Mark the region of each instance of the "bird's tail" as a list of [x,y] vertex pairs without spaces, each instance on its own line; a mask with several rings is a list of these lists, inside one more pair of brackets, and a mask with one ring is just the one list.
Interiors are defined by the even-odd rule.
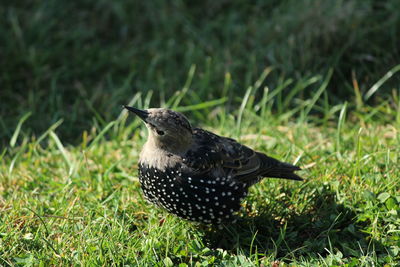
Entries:
[[281,178],[286,179],[297,180],[302,181],[303,179],[301,177],[294,173],[294,171],[297,171],[302,169],[298,167],[287,163],[281,163],[281,164],[272,169],[265,173],[265,176],[275,178]]
[[301,168],[288,163],[282,162],[270,157],[263,155],[264,157],[269,158],[265,161],[269,163],[268,166],[263,174],[266,177],[279,178],[303,181],[302,180],[304,179],[302,178],[293,172],[301,170]]

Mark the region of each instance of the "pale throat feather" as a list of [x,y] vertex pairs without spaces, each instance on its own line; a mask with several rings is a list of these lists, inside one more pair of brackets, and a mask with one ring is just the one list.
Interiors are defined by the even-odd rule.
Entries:
[[143,148],[140,154],[139,163],[145,163],[148,167],[152,168],[156,168],[160,170],[164,170],[168,167],[172,167],[176,165],[182,159],[179,155],[170,152],[160,147],[156,142],[155,138],[150,134],[148,139]]

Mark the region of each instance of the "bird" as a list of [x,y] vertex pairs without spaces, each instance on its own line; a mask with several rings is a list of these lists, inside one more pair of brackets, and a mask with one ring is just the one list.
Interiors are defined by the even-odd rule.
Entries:
[[158,108],[140,109],[124,105],[127,110],[133,113],[143,121],[148,130],[148,137],[140,153],[138,165],[138,176],[145,199],[154,204],[181,218],[199,223],[220,225],[235,220],[243,199],[247,196],[249,187],[257,183],[266,177],[288,179],[302,181],[301,177],[296,174],[302,168],[278,160],[256,151],[228,137],[220,136],[204,129],[192,127],[188,119],[181,113],[165,108]]

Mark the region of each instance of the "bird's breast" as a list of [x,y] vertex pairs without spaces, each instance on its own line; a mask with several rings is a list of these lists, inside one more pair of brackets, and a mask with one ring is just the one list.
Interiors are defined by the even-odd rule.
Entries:
[[214,177],[203,174],[200,176],[177,164],[164,169],[160,169],[142,162],[139,165],[139,178],[144,194],[148,200],[166,209],[170,212],[186,219],[208,223],[219,223],[223,220],[231,218],[234,212],[239,211],[241,199],[246,196],[247,190],[244,184],[239,183],[227,177]]

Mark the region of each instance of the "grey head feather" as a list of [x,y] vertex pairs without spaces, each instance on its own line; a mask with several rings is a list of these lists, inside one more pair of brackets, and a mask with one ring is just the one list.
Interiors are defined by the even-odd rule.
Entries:
[[174,166],[181,160],[181,156],[189,149],[192,143],[192,136],[193,132],[190,124],[186,117],[182,114],[165,108],[152,108],[144,110],[140,110],[135,108],[125,107],[140,117],[144,122],[149,131],[147,140],[140,155],[140,162],[145,163],[152,167],[156,167],[160,169],[164,169],[169,166]]

